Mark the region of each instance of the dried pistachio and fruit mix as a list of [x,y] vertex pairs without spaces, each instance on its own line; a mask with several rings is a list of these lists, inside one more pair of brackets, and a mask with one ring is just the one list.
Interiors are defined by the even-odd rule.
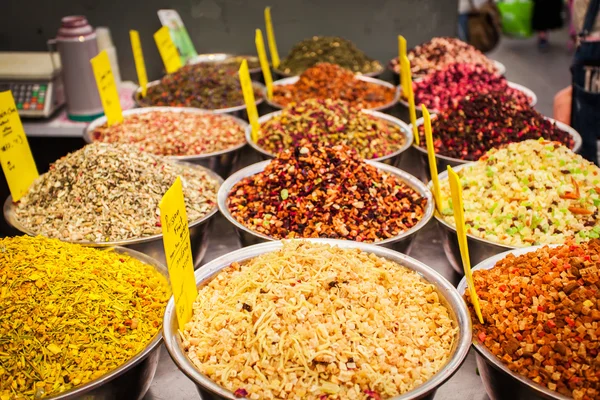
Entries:
[[431,379],[450,359],[458,331],[451,312],[444,304],[434,285],[426,281],[416,272],[394,262],[357,249],[345,249],[302,241],[285,241],[281,250],[267,253],[241,263],[233,263],[201,288],[193,308],[193,316],[182,333],[184,350],[198,370],[239,397],[254,399],[387,399],[407,392]]
[[337,238],[367,242],[375,242],[391,238],[412,228],[423,218],[427,205],[427,199],[394,175],[383,171],[363,161],[355,151],[346,146],[316,146],[307,143],[300,147],[283,151],[267,165],[264,171],[241,180],[232,188],[227,200],[228,209],[237,221],[254,231],[276,239],[310,237]]
[[344,144],[356,150],[361,157],[369,159],[383,157],[400,149],[406,141],[406,137],[401,128],[381,118],[366,113],[344,101],[328,99],[311,99],[296,103],[291,103],[278,115],[261,124],[258,136],[257,144],[268,152],[275,154],[285,149],[298,147],[305,140],[315,144],[328,145]]
[[[579,241],[600,237],[600,224],[598,217],[600,202],[600,169],[559,143],[539,139],[510,144],[503,148],[491,150],[476,162],[463,168],[458,171],[463,190],[465,220],[469,234],[504,245],[520,247],[539,244],[558,244],[573,236]],[[448,180],[440,181],[443,200],[442,205],[443,218],[454,226],[454,221]]]
[[497,263],[492,269],[475,271],[473,275],[475,288],[479,298],[484,324],[479,324],[468,295],[464,297],[471,310],[474,336],[511,370],[563,395],[579,400],[589,400],[600,399],[600,365],[598,361],[600,346],[600,290],[599,286],[600,264],[600,240],[594,239],[586,243],[572,244],[551,248],[547,246],[520,256],[509,255]]
[[118,241],[149,236],[161,233],[159,202],[179,175],[182,179],[187,215],[190,223],[205,216],[215,208],[219,182],[204,169],[177,163],[166,158],[141,152],[133,145],[93,143],[56,161],[47,172],[39,177],[15,206],[16,219],[28,230],[37,234],[69,241],[100,242]]
[[38,399],[58,394],[100,377],[121,366],[147,346],[161,329],[164,309],[170,296],[168,280],[153,267],[124,254],[120,254],[110,248],[102,250],[40,237],[21,236],[0,239],[0,297],[2,301],[0,316],[0,399]]

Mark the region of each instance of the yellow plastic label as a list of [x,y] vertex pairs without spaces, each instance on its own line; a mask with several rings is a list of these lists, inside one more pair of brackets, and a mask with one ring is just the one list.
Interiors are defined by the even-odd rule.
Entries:
[[138,78],[138,81],[141,88],[141,93],[142,97],[145,97],[147,92],[147,87],[148,81],[143,52],[142,49],[140,38],[138,31],[134,30],[129,30],[130,38],[134,60]]
[[32,154],[11,91],[0,92],[0,162],[8,184],[12,197],[13,201],[17,201],[26,193],[30,186],[39,176],[35,162]]
[[450,185],[452,202],[459,245],[463,267],[466,279],[471,300],[479,320],[483,324],[483,318],[481,312],[478,296],[475,290],[470,262],[465,225],[462,188],[459,177],[452,168],[447,166],[448,176]]
[[192,318],[192,307],[198,293],[195,281],[189,230],[181,179],[177,177],[176,181],[167,191],[159,204],[163,236],[163,241],[169,274],[174,297],[179,328],[183,331],[185,324]]
[[256,29],[255,40],[258,56],[260,61],[261,67],[267,90],[267,96],[270,101],[272,99],[273,91],[273,81],[270,68],[265,49],[263,36],[260,29]]
[[420,143],[420,139],[416,125],[416,112],[414,98],[414,93],[412,85],[412,80],[410,64],[408,59],[405,55],[402,60],[401,67],[402,74],[401,76],[401,80],[406,82],[406,91],[404,93],[407,98],[409,106],[409,111],[411,123],[413,131],[414,139],[415,142],[418,146]]
[[182,65],[180,55],[170,36],[169,28],[167,26],[163,26],[153,35],[167,73],[170,74],[176,72]]
[[431,122],[430,114],[425,105],[422,105],[422,110],[424,122],[424,126],[428,156],[429,165],[433,189],[434,198],[439,212],[441,209],[441,199],[439,182],[438,175],[437,164],[435,156],[435,149],[433,143],[432,133]]
[[252,129],[251,136],[253,142],[257,142],[259,126],[258,121],[258,114],[254,96],[254,92],[249,72],[247,61],[244,59],[241,64],[239,71],[239,76],[249,121]]
[[271,56],[272,63],[274,68],[279,68],[280,60],[277,48],[274,31],[273,29],[271,16],[270,7],[266,7],[264,12],[265,22],[267,33],[268,43]]
[[109,59],[107,52],[104,50],[95,57],[91,59],[91,62],[101,101],[107,119],[107,123],[109,126],[123,121],[123,115],[118,92],[112,71]]
[[[399,51],[399,55],[398,62],[399,60],[400,71],[402,71],[402,66],[403,58],[408,56],[407,55],[407,43],[405,38],[401,35],[399,35],[398,38]],[[400,77],[403,93],[407,93],[408,91],[408,86],[407,88],[408,83],[407,80],[401,78],[403,78],[402,73]]]

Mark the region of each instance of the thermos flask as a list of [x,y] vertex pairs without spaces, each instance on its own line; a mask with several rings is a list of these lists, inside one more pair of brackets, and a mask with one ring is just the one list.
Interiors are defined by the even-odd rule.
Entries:
[[98,48],[96,32],[84,16],[68,16],[63,18],[57,37],[47,42],[52,52],[54,46],[60,55],[65,92],[67,103],[67,114],[69,119],[77,121],[91,121],[104,114],[90,60],[98,54]]

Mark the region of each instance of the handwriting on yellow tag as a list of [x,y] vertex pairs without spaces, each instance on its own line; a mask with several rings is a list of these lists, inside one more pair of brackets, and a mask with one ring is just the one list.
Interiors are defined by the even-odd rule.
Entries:
[[107,52],[104,50],[95,57],[91,59],[93,70],[97,85],[98,90],[107,120],[109,126],[123,121],[123,115],[118,92]]
[[33,156],[30,149],[26,135],[15,104],[13,96],[11,91],[0,92],[0,162],[8,184],[12,197],[13,201],[18,201],[28,190],[30,186],[39,175],[37,169]]
[[179,328],[183,331],[185,324],[192,318],[192,307],[198,293],[196,285],[187,216],[183,194],[181,178],[177,177],[176,181],[167,191],[159,204],[163,236],[163,241],[170,279],[175,302]]
[[179,52],[172,40],[168,26],[163,26],[153,35],[167,73],[170,74],[176,72],[182,66]]
[[415,142],[418,146],[420,143],[420,139],[416,125],[416,111],[414,99],[414,93],[412,85],[412,76],[411,71],[410,62],[405,55],[401,64],[401,72],[402,70],[401,80],[406,81],[406,90],[405,94],[407,98],[409,105],[409,111],[411,123],[413,131],[414,139]]
[[449,165],[447,168],[454,214],[457,234],[463,267],[466,279],[471,300],[479,320],[483,325],[483,318],[481,312],[478,296],[475,290],[470,262],[465,225],[462,187],[458,176]]
[[267,90],[267,96],[270,101],[272,99],[273,91],[273,81],[270,68],[265,49],[264,45],[264,41],[262,33],[260,29],[256,29],[255,42],[260,63]]
[[425,105],[422,105],[422,110],[424,123],[423,123],[425,132],[428,157],[430,171],[433,189],[434,198],[439,212],[441,210],[441,199],[439,182],[436,158],[435,157],[435,150],[432,136],[431,119],[430,114]]
[[141,93],[142,97],[145,97],[147,92],[147,87],[148,81],[143,52],[142,49],[140,38],[138,31],[134,30],[129,30],[130,38],[134,60],[138,78],[138,81],[141,88]]
[[[401,35],[398,36],[399,53],[398,60],[401,73],[402,71],[402,61],[404,57],[407,57],[407,43],[405,38]],[[405,94],[408,92],[408,86],[407,88],[408,82],[404,79],[402,79],[402,73],[400,74],[402,89]]]
[[247,112],[252,131],[251,135],[252,141],[256,143],[258,139],[258,132],[259,128],[257,107],[255,101],[254,92],[249,72],[247,61],[243,60],[239,70],[239,77],[242,89]]
[[267,32],[268,44],[271,56],[272,63],[274,68],[279,68],[280,60],[277,48],[274,31],[272,24],[271,13],[270,7],[266,7],[264,13],[266,29]]

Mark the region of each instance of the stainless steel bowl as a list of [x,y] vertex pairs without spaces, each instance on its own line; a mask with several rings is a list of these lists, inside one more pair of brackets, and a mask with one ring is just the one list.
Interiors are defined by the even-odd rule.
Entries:
[[[372,77],[377,77],[384,73],[385,72],[385,68],[386,67],[382,66],[379,70],[367,73],[357,73],[355,74],[359,76]],[[273,68],[273,71],[278,77],[283,78],[291,77],[296,76],[296,74],[288,73],[285,72],[279,69]]]
[[[160,346],[162,342],[162,333],[159,329],[157,333],[143,350],[118,368],[90,382],[54,396],[46,397],[47,400],[73,400],[78,399],[95,400],[124,399],[141,400],[150,387],[157,368],[160,354]],[[156,260],[146,255],[128,248],[114,247],[115,252],[127,255],[153,267],[160,273],[168,279],[167,268]]]
[[[431,379],[415,389],[391,400],[433,399],[436,390],[458,370],[467,356],[472,339],[472,328],[469,314],[465,304],[455,288],[435,270],[410,257],[375,245],[341,240],[321,239],[308,239],[309,241],[319,243],[327,243],[343,248],[357,248],[398,263],[417,272],[427,281],[435,285],[441,297],[451,311],[459,329],[452,355],[447,364]],[[166,347],[174,362],[183,373],[195,383],[200,394],[204,400],[236,399],[233,393],[221,387],[197,370],[184,353],[181,346],[181,338],[179,334],[173,298],[170,299],[164,316],[163,333]],[[275,241],[241,249],[225,255],[205,265],[195,273],[196,281],[198,287],[205,284],[222,270],[234,262],[241,262],[255,257],[265,253],[276,251],[282,247],[282,242]]]
[[[241,144],[228,149],[206,154],[178,156],[169,156],[169,158],[179,161],[184,161],[203,166],[215,172],[222,177],[228,177],[242,150],[246,143]],[[142,114],[152,112],[203,114],[215,114],[213,111],[194,108],[182,107],[144,107],[123,111],[123,116]],[[95,141],[92,135],[93,131],[106,123],[106,117],[104,116],[95,120],[89,124],[83,134],[83,138],[87,143],[91,143]],[[249,125],[247,122],[232,115],[222,115],[226,118],[230,118],[242,128],[245,132]]]
[[[188,60],[187,65],[194,65],[204,63],[210,63],[217,64],[225,62],[232,59],[239,58],[244,58],[248,60],[248,61],[259,62],[258,56],[248,55],[239,55],[228,53],[206,53],[204,54],[200,54]],[[253,81],[262,81],[262,71],[260,66],[258,67],[249,69],[250,76]]]
[[[372,161],[364,161],[385,172],[396,176],[402,181],[422,196],[428,200],[425,209],[422,219],[412,228],[394,237],[374,243],[379,246],[390,248],[408,255],[414,239],[418,233],[432,218],[434,211],[434,202],[432,193],[419,179],[401,170],[389,165]],[[219,209],[221,213],[235,228],[241,242],[242,246],[248,246],[269,241],[276,240],[275,239],[263,234],[253,231],[236,220],[231,214],[227,206],[227,199],[232,188],[240,181],[245,178],[256,174],[262,172],[271,161],[267,160],[249,166],[233,174],[222,184],[217,196]]]
[[[545,116],[544,118],[556,124],[559,129],[568,133],[574,139],[574,146],[571,150],[576,153],[581,149],[582,143],[582,138],[576,130],[569,126],[561,122]],[[437,154],[436,153],[436,158],[438,171],[446,171],[448,165],[454,168],[454,167],[472,162]],[[429,181],[431,177],[429,167],[427,149],[414,144],[413,147],[420,155],[423,172]],[[424,120],[421,116],[416,122],[417,128],[424,124]],[[437,118],[437,114],[435,114],[430,116],[432,121]],[[409,128],[412,132],[412,123]]]
[[[512,88],[520,91],[524,93],[530,100],[529,105],[533,108],[537,103],[538,99],[536,94],[530,89],[522,85],[510,81],[506,84]],[[404,107],[409,108],[409,104],[407,100],[400,96],[398,102],[404,106]],[[415,104],[417,115],[421,115],[421,104]],[[432,113],[438,113],[439,111],[434,109],[430,109],[429,112]],[[418,83],[418,80],[413,81]]]
[[[534,382],[527,378],[513,372],[495,356],[482,344],[474,338],[472,344],[476,351],[476,360],[479,372],[483,382],[484,387],[491,400],[501,400],[505,399],[518,400],[540,400],[544,399],[561,400],[572,400],[571,398],[560,394]],[[477,264],[473,269],[473,271],[493,268],[496,263],[510,254],[517,256],[534,251],[544,246],[533,246],[504,252],[484,260]],[[467,285],[464,277],[458,285],[458,290],[461,295],[464,295]]]
[[[398,85],[401,81],[399,72],[395,70],[395,65],[397,65],[395,61],[399,58],[397,57],[394,58],[388,62],[388,69],[393,73],[394,77],[394,83]],[[506,66],[502,63],[496,60],[491,60],[495,67],[496,67],[497,73],[503,76],[506,74]]]
[[[403,133],[405,137],[405,142],[402,147],[394,152],[382,157],[371,159],[374,161],[385,163],[397,167],[401,160],[403,153],[410,148],[413,142],[413,132],[405,122],[388,114],[371,110],[361,110],[361,112],[373,116],[399,128]],[[261,147],[256,143],[252,141],[251,132],[251,126],[246,126],[246,140],[251,147],[258,153],[259,153],[264,161],[275,157],[275,154],[270,153]],[[277,111],[261,116],[258,120],[260,126],[269,120],[281,114],[283,111]]]
[[[128,248],[144,254],[166,265],[166,260],[162,237],[162,233],[147,237],[105,242],[69,241],[65,240],[65,242],[74,243],[92,247],[112,247],[119,246]],[[189,223],[190,239],[195,269],[199,266],[206,252],[208,245],[210,225],[212,217],[217,213],[217,205],[208,214],[199,219]],[[12,196],[9,195],[5,202],[3,207],[4,217],[8,224],[23,233],[32,236],[37,235],[34,231],[30,230],[21,224],[16,215]],[[179,162],[193,168],[200,169],[206,171],[211,177],[219,182],[219,186],[223,184],[223,179],[213,172],[201,166],[192,164],[185,162]]]
[[[378,107],[371,108],[370,110],[377,111],[382,111],[387,110],[395,106],[398,101],[400,97],[400,92],[401,88],[394,85],[388,82],[382,80],[361,75],[357,75],[355,78],[367,82],[372,83],[390,88],[395,89],[396,93],[394,98],[391,102]],[[295,84],[299,80],[300,76],[294,76],[292,77],[284,78],[276,81],[272,84],[275,86],[279,86]],[[282,109],[286,107],[271,100],[265,97],[266,103],[270,106],[275,109]]]
[[[227,113],[242,119],[248,120],[245,103],[241,105],[232,107],[210,110],[209,111],[216,113]],[[266,87],[262,84],[253,80],[252,83],[254,90],[262,95],[258,98],[254,100],[258,108],[260,104],[262,104],[266,97]],[[148,106],[140,102],[141,91],[141,87],[138,87],[133,94],[133,99],[137,107],[145,108],[146,107],[155,107],[153,106]],[[156,80],[148,83],[147,88],[160,84],[160,80]]]

